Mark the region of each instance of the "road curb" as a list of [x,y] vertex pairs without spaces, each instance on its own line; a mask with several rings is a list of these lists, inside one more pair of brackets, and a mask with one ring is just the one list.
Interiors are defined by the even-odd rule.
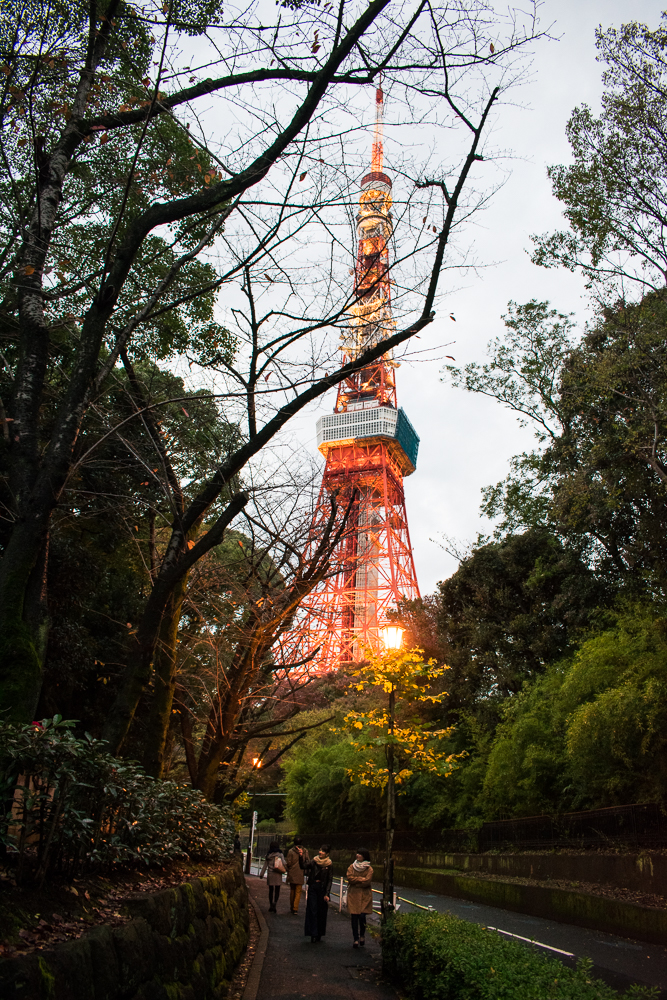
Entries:
[[[256,1000],[259,989],[261,976],[269,939],[269,929],[266,921],[258,905],[249,892],[248,897],[257,918],[260,929],[260,935],[252,964],[250,968],[242,1000]],[[249,880],[246,876],[246,885]]]

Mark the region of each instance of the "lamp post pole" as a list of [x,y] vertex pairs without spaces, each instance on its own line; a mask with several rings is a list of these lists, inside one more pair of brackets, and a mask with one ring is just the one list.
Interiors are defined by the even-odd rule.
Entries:
[[245,874],[251,874],[252,855],[254,842],[256,822],[257,815],[255,811],[255,799],[257,779],[257,771],[261,765],[261,758],[253,758],[252,765],[254,771],[253,786],[251,804],[251,819],[249,841],[246,859]]
[[[396,686],[392,680],[389,696],[389,724],[388,731],[389,737],[386,756],[387,762],[387,788],[386,829],[382,911],[383,921],[394,911],[394,873],[393,846],[395,818],[394,741]],[[404,630],[398,626],[386,626],[380,630],[380,636],[387,650],[399,651],[403,641]]]
[[[393,873],[394,863],[392,854],[395,820],[394,750],[393,742],[389,742],[387,749],[387,764],[388,768],[387,787],[386,830],[382,912],[385,919],[393,911],[394,879]],[[393,683],[389,697],[389,735],[391,741],[394,731],[395,701],[395,689]]]

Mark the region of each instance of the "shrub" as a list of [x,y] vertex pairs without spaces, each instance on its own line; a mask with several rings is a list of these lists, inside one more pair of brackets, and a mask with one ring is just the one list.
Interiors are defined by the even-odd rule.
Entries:
[[0,823],[0,839],[8,858],[17,860],[19,876],[31,867],[42,881],[48,872],[58,870],[70,875],[80,867],[103,866],[132,861],[148,864],[179,858],[218,860],[232,853],[234,826],[229,809],[209,804],[197,790],[171,781],[160,781],[147,776],[137,763],[113,757],[105,751],[105,744],[89,736],[76,738],[69,724],[56,717],[52,720],[21,727],[0,723],[0,791],[3,801]]
[[[504,939],[496,933],[447,914],[407,914],[393,917],[384,925],[382,935],[383,959],[387,972],[404,987],[411,1000],[544,1000],[618,1000],[619,993],[590,975],[591,962],[587,958],[580,961],[575,971],[555,959],[546,957],[519,943]],[[632,987],[624,996],[638,999],[656,997],[658,991],[652,988]]]

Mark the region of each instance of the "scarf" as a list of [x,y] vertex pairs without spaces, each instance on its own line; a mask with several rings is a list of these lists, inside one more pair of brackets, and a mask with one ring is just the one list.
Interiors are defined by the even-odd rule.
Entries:
[[370,862],[365,860],[360,862],[355,859],[352,865],[355,871],[361,874],[366,872],[370,866]]
[[321,859],[317,854],[312,860],[321,867],[326,867],[331,866],[332,862],[328,854],[326,857]]

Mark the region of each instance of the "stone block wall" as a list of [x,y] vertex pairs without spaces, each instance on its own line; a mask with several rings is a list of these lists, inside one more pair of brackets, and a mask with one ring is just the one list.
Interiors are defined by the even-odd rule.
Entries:
[[248,897],[240,860],[236,859],[217,874],[153,893],[132,893],[123,903],[133,919],[120,927],[97,926],[79,939],[61,944],[51,949],[6,959],[0,962],[0,996],[5,1000],[220,1000],[224,997],[232,974],[248,942]]

